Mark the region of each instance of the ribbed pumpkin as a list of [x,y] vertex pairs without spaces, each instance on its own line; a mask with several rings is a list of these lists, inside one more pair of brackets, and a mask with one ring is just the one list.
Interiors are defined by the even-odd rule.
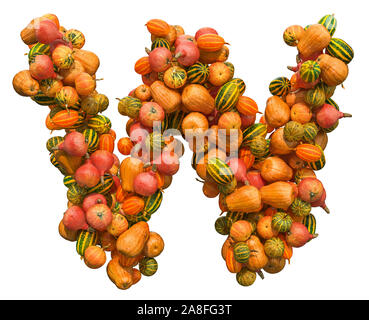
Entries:
[[145,205],[145,200],[144,202],[143,198],[136,196],[132,196],[125,199],[122,204],[122,209],[126,215],[135,215],[142,211],[143,210]]
[[302,216],[306,216],[310,214],[311,208],[311,204],[308,202],[304,201],[299,198],[295,198],[293,202],[290,207],[290,209],[294,215],[301,217]]
[[349,64],[352,60],[354,56],[354,52],[350,45],[347,44],[344,40],[337,38],[332,38],[326,50],[326,52],[330,55],[343,61],[344,63]]
[[301,64],[300,71],[299,70],[301,78],[303,81],[310,83],[314,82],[319,78],[321,71],[320,67],[318,63],[312,60],[309,60]]
[[40,82],[40,89],[42,93],[49,97],[55,97],[56,93],[63,87],[63,83],[61,80],[53,79],[46,79],[41,81]]
[[227,184],[231,182],[233,180],[234,176],[232,171],[228,165],[222,160],[218,158],[215,157],[210,159],[209,158],[206,169],[208,174],[213,178],[213,180],[219,184]]
[[160,37],[165,37],[170,31],[170,25],[164,21],[160,19],[150,19],[146,24],[146,26],[149,32],[153,35]]
[[309,215],[305,217],[302,223],[305,225],[309,232],[309,233],[313,235],[316,234],[316,220],[313,214],[309,214]]
[[325,27],[319,24],[314,24],[309,27],[304,34],[300,40],[297,46],[299,53],[301,58],[305,59],[310,57],[314,54],[322,50],[327,47],[330,41],[331,36]]
[[111,128],[111,122],[109,118],[103,115],[96,115],[88,120],[88,127],[95,130],[96,132],[100,134],[104,134],[109,132]]
[[254,100],[250,98],[245,96],[240,96],[237,104],[236,107],[239,112],[244,115],[254,115],[259,112],[257,104]]
[[33,63],[35,61],[35,57],[38,55],[50,55],[50,46],[46,44],[38,43],[32,46],[32,47],[29,51],[28,56],[28,60],[29,64]]
[[289,79],[285,77],[279,77],[270,82],[269,86],[269,90],[272,95],[280,96],[281,97],[286,96],[289,92],[291,88],[291,84]]
[[230,229],[232,225],[232,220],[229,218],[224,216],[219,218],[215,221],[215,229],[219,234],[224,235],[228,235],[230,231]]
[[228,82],[221,87],[216,96],[215,101],[215,106],[217,110],[221,113],[227,112],[228,111],[236,106],[239,98],[240,97],[240,93],[239,88],[236,83]]
[[107,96],[103,94],[97,94],[93,96],[93,97],[97,104],[99,109],[99,112],[103,112],[104,111],[108,108],[109,104],[109,100]]
[[68,69],[73,65],[74,61],[74,54],[73,50],[69,47],[64,45],[59,45],[53,50],[52,55],[52,59],[55,66],[60,69]]
[[310,144],[301,144],[296,147],[296,155],[301,159],[304,161],[309,162],[313,162],[318,161],[321,157],[323,153],[321,149],[317,146]]
[[337,58],[331,56],[327,54],[323,54],[318,57],[316,61],[317,61],[321,69],[321,78],[326,85],[331,86],[337,86],[343,83],[346,79],[348,75],[349,70],[347,65],[341,60]]
[[220,36],[216,34],[202,34],[197,40],[197,45],[200,50],[207,52],[215,52],[221,49],[225,43],[224,39]]
[[140,100],[136,98],[129,96],[119,100],[118,108],[118,112],[122,115],[124,115],[134,119],[137,119],[139,115],[139,112],[142,106],[142,104]]
[[282,240],[276,237],[273,237],[273,238],[266,240],[266,242],[264,244],[264,250],[266,255],[271,258],[275,258],[282,257],[282,256],[284,252],[285,248],[284,244]]
[[70,187],[67,192],[67,199],[75,205],[81,205],[86,194],[86,190],[77,185],[74,185]]
[[278,181],[262,187],[261,186],[260,191],[262,202],[276,208],[280,208],[286,211],[293,201],[295,197],[295,193],[294,189],[290,183],[282,181]]
[[331,36],[333,36],[336,30],[337,24],[337,20],[334,16],[334,14],[332,15],[326,15],[320,19],[318,23],[322,25],[327,29]]
[[247,170],[251,168],[255,161],[255,156],[251,153],[250,149],[246,148],[241,148],[239,151],[239,158],[244,161]]
[[[31,99],[38,104],[44,106],[54,105],[58,103],[58,102],[54,97],[50,97],[46,95],[41,91],[38,91],[37,94],[31,96]],[[35,89],[30,88],[27,90],[33,90]],[[37,85],[38,86],[39,86],[38,82]],[[77,100],[78,102],[78,99]]]
[[87,190],[88,193],[99,193],[104,195],[108,194],[112,187],[114,183],[114,181],[111,175],[107,174],[106,173],[103,177],[103,182],[100,182],[95,186]]
[[261,123],[257,123],[250,126],[244,130],[243,131],[243,138],[242,145],[249,145],[253,139],[254,139],[259,136],[265,138],[267,133],[267,127],[266,125]]
[[158,264],[155,258],[150,258],[146,257],[140,261],[139,265],[139,269],[142,274],[146,276],[151,276],[155,274],[157,272],[158,268]]
[[187,75],[186,71],[182,68],[174,66],[165,71],[163,79],[164,79],[164,82],[169,88],[176,89],[183,87],[186,83],[187,79]]
[[94,129],[85,129],[83,132],[84,137],[85,135],[85,142],[87,143],[88,147],[88,153],[92,153],[92,152],[96,151],[99,145],[99,137],[97,133]]
[[238,242],[233,246],[235,260],[240,263],[246,263],[248,260],[250,256],[250,252],[251,253],[249,248],[245,242]]
[[261,136],[257,136],[250,142],[249,146],[252,153],[257,159],[265,157],[269,152],[269,145],[268,140]]
[[76,186],[77,183],[73,176],[68,175],[63,178],[63,183],[68,189],[74,186]]
[[85,252],[88,247],[96,245],[98,240],[98,236],[97,232],[93,231],[89,231],[81,230],[78,235],[76,245],[76,249],[78,254],[83,257]]
[[89,74],[86,72],[82,72],[76,77],[75,82],[75,88],[79,95],[83,96],[87,96],[91,94],[95,91],[96,87],[96,82],[94,78]]
[[289,231],[292,225],[293,220],[292,219],[287,213],[283,211],[279,211],[273,216],[272,221],[272,227],[277,231],[282,233],[287,232]]
[[151,73],[152,71],[148,55],[137,60],[134,67],[135,72],[141,75],[145,75]]

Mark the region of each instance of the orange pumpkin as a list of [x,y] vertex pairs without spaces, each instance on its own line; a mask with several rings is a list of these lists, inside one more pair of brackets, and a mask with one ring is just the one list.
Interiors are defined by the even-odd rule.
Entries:
[[287,209],[292,203],[295,197],[294,194],[294,189],[288,182],[278,181],[262,187],[260,190],[261,198],[264,203],[272,206],[276,208]]
[[133,285],[133,281],[132,276],[129,272],[120,265],[119,260],[120,259],[113,259],[108,263],[107,268],[107,272],[108,276],[113,283],[120,289],[124,290],[128,289]]
[[50,122],[54,125],[59,128],[68,128],[72,126],[77,122],[79,118],[79,114],[77,111],[71,110],[62,110],[58,112],[50,119]]
[[229,211],[234,212],[244,212],[248,213],[252,212],[256,212],[260,210],[262,205],[261,202],[261,195],[259,191],[256,187],[252,186],[244,186],[237,189],[232,193],[225,198],[225,204]]
[[141,100],[142,101],[149,101],[151,98],[151,93],[150,88],[148,85],[142,84],[136,88],[134,94],[135,92],[135,97]]
[[149,226],[146,222],[142,221],[137,223],[132,226],[126,231],[120,235],[116,242],[116,246],[119,252],[129,257],[135,257],[141,253],[150,235]]
[[87,266],[92,269],[96,269],[101,267],[105,264],[106,260],[106,255],[103,249],[97,246],[90,246],[85,250],[84,257],[84,261]]
[[99,138],[99,145],[98,149],[100,150],[104,150],[108,151],[112,153],[114,150],[114,139],[112,135],[108,133],[106,134],[102,134]]
[[310,144],[301,144],[296,147],[296,155],[301,159],[304,161],[309,162],[313,162],[317,161],[322,157],[322,153],[321,149],[317,146]]
[[226,251],[226,255],[225,259],[227,268],[228,268],[229,272],[233,273],[237,273],[241,271],[242,267],[242,264],[237,261],[236,261],[233,248],[231,247]]
[[41,81],[40,84],[40,89],[42,93],[49,97],[55,97],[56,93],[63,87],[63,83],[61,80],[53,79],[46,79],[48,80]]
[[253,231],[253,229],[251,223],[245,220],[240,220],[233,223],[230,230],[230,237],[236,242],[243,242],[247,240],[251,235]]
[[280,97],[276,96],[271,96],[267,101],[267,105],[265,109],[265,117],[267,124],[271,126],[272,127],[277,128],[282,126],[286,124],[290,119],[290,109],[289,107]]
[[247,261],[246,266],[250,271],[254,271],[255,272],[260,270],[266,266],[268,262],[268,258],[264,252],[264,248],[262,244],[257,236],[252,235],[249,240],[245,241],[251,251],[249,260]]
[[64,45],[59,45],[53,50],[52,55],[52,60],[55,66],[59,69],[68,69],[73,65],[74,61],[74,53],[72,49],[68,46]]
[[85,68],[83,67],[82,63],[76,60],[75,60],[73,65],[68,69],[66,69],[60,70],[60,74],[63,78],[63,84],[66,86],[74,86],[75,84],[75,80],[78,75],[84,72],[85,72]]
[[196,84],[190,84],[185,87],[182,93],[182,102],[184,106],[187,110],[196,112],[200,112],[206,115],[210,114],[214,111],[215,107],[215,103],[214,99],[206,89],[204,86]]
[[136,196],[132,196],[127,198],[123,201],[122,206],[123,212],[128,215],[135,215],[141,212],[143,209],[145,205],[145,200],[144,202],[143,198]]
[[114,214],[113,217],[112,222],[107,226],[107,230],[112,236],[117,237],[128,229],[128,222],[126,218],[123,215],[119,214]]
[[239,99],[237,104],[236,107],[239,112],[244,115],[256,115],[254,114],[260,113],[258,109],[258,105],[257,104],[254,100],[250,98],[245,96],[241,96]]
[[179,109],[181,105],[181,95],[175,90],[166,87],[164,83],[160,81],[155,81],[150,87],[152,97],[153,97],[154,101],[160,105],[165,111],[166,113],[170,113],[175,111]]
[[144,165],[142,161],[136,158],[130,157],[128,157],[123,160],[121,164],[120,169],[121,184],[124,191],[130,192],[134,192],[133,183],[135,177],[140,173],[144,171],[143,168]]
[[78,93],[79,94],[83,96],[87,96],[91,94],[95,91],[96,87],[96,82],[92,77],[91,75],[85,72],[83,72],[76,76],[75,81],[75,87]]
[[100,66],[100,62],[98,56],[92,52],[86,50],[74,48],[76,49],[73,50],[74,54],[74,59],[80,62],[84,68],[86,72],[90,74],[90,75],[94,75],[99,67]]
[[204,50],[200,50],[200,56],[199,61],[205,64],[210,64],[216,62],[224,62],[228,59],[229,55],[229,48],[226,46],[222,46],[218,51],[210,52]]
[[347,64],[341,60],[337,58],[331,56],[327,54],[323,54],[318,57],[317,61],[321,69],[321,80],[329,86],[336,86],[342,84],[346,79],[348,75],[349,70]]
[[150,19],[146,24],[146,26],[149,32],[153,35],[160,37],[164,37],[168,35],[171,29],[169,24],[164,21],[160,19]]
[[191,112],[183,119],[182,124],[182,130],[185,135],[185,136],[190,138],[196,136],[196,135],[200,136],[204,134],[209,127],[208,121],[207,119],[202,113],[198,112]]
[[200,50],[207,52],[215,52],[219,50],[223,47],[225,43],[224,39],[220,36],[216,34],[202,34],[197,40],[197,45]]
[[274,230],[272,227],[272,220],[273,216],[272,215],[268,215],[261,218],[258,222],[256,228],[258,235],[262,237],[263,239],[267,240],[272,238],[278,235],[278,231]]
[[286,95],[286,103],[291,107],[295,104],[306,101],[305,100],[305,98],[306,90],[298,90],[300,91],[291,92]]
[[286,140],[284,138],[284,128],[279,128],[271,135],[270,148],[271,153],[277,155],[285,155],[289,154],[294,151],[294,146],[295,148],[296,144],[287,144]]
[[239,151],[239,158],[244,161],[244,162],[246,166],[247,170],[251,168],[253,165],[255,161],[255,157],[252,153],[249,148],[241,148]]
[[284,181],[288,181],[292,179],[293,175],[293,171],[283,160],[278,157],[273,156],[275,157],[270,157],[265,160],[261,168],[261,175],[266,182]]
[[65,226],[62,219],[59,224],[58,228],[60,236],[62,237],[66,240],[73,242],[77,240],[78,234],[78,230],[71,230],[65,227]]
[[134,67],[135,72],[141,75],[145,75],[151,73],[152,71],[148,55],[137,60]]
[[310,121],[312,117],[312,112],[308,105],[306,103],[302,102],[297,102],[299,103],[294,104],[291,109],[291,120],[294,121],[304,124],[310,122]]
[[29,70],[24,70],[19,72],[14,76],[13,81],[13,86],[14,90],[20,95],[23,96],[33,96],[37,94],[39,92],[40,88],[38,81],[32,78],[32,77]]
[[300,39],[297,46],[299,53],[302,58],[309,58],[314,54],[321,51],[329,45],[331,37],[327,29],[323,25],[319,24],[313,24],[308,28]]
[[121,154],[125,155],[129,155],[130,154],[133,147],[133,144],[130,138],[126,137],[122,137],[124,138],[119,139],[118,144],[117,143],[118,150]]

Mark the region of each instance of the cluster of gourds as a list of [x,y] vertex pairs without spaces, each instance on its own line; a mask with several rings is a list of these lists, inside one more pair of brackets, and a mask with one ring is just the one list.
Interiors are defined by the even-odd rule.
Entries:
[[[122,208],[121,204],[126,194],[122,189],[119,175],[120,161],[114,152],[116,135],[112,129],[110,118],[100,114],[108,108],[109,99],[96,91],[96,72],[100,66],[99,58],[92,52],[83,49],[85,38],[82,32],[74,29],[68,30],[60,26],[57,16],[53,14],[47,14],[39,18],[33,19],[27,27],[22,30],[21,38],[29,48],[28,58],[29,68],[16,74],[13,79],[13,85],[16,92],[23,96],[27,96],[40,105],[49,106],[49,111],[46,120],[46,127],[52,131],[65,130],[65,135],[51,137],[45,145],[50,154],[50,161],[64,176],[63,181],[67,189],[68,206],[59,225],[59,233],[65,239],[76,243],[76,251],[88,267],[94,269],[102,267],[107,260],[106,251],[111,252],[112,259],[107,265],[107,275],[120,289],[126,289],[141,280],[141,274],[150,275],[156,272],[155,259],[150,258],[159,255],[164,245],[161,237],[144,226],[137,225],[131,228],[132,224],[127,217],[134,209]],[[135,234],[145,232],[145,241],[137,252],[138,244],[134,242],[140,238]],[[150,199],[144,203],[146,209],[154,201]],[[140,262],[139,269],[133,268]]]
[[324,16],[319,23],[305,27],[291,26],[283,33],[284,42],[298,48],[297,67],[289,67],[294,73],[291,78],[281,77],[272,81],[269,88],[273,96],[267,100],[265,112],[256,123],[258,105],[252,98],[245,96],[246,84],[242,79],[234,77],[235,66],[228,61],[229,51],[227,44],[214,28],[200,28],[194,36],[185,34],[183,28],[158,19],[148,21],[146,26],[151,35],[151,47],[135,64],[134,70],[141,76],[142,83],[117,103],[119,113],[130,118],[126,125],[127,137],[122,137],[117,144],[118,151],[127,157],[121,162],[113,153],[115,137],[110,120],[101,114],[109,105],[107,97],[96,92],[96,73],[100,61],[95,54],[81,49],[85,41],[83,34],[75,29],[67,30],[60,26],[57,16],[49,14],[32,21],[21,33],[22,40],[29,46],[29,69],[19,72],[12,81],[16,92],[50,108],[45,125],[51,130],[65,130],[67,135],[52,137],[46,142],[52,163],[61,171],[67,188],[68,207],[59,226],[61,237],[76,242],[77,251],[89,268],[99,268],[106,263],[106,251],[111,251],[111,259],[107,266],[108,276],[119,289],[127,289],[140,280],[142,275],[154,275],[159,267],[155,258],[164,250],[164,242],[160,235],[150,231],[148,222],[161,205],[164,190],[170,186],[173,175],[177,173],[185,147],[176,136],[183,136],[193,153],[192,166],[203,184],[203,194],[209,198],[218,197],[222,214],[215,222],[215,231],[227,237],[222,248],[222,254],[227,268],[242,286],[253,285],[257,274],[264,278],[263,271],[273,274],[281,271],[292,256],[293,248],[301,247],[316,237],[316,220],[310,209],[320,207],[330,213],[325,203],[326,191],[314,172],[325,166],[324,150],[327,144],[327,133],[337,128],[339,119],[351,115],[340,112],[338,106],[331,98],[337,86],[342,84],[348,75],[348,63],[353,59],[353,50],[345,41],[332,37],[336,29],[336,19],[331,15]]

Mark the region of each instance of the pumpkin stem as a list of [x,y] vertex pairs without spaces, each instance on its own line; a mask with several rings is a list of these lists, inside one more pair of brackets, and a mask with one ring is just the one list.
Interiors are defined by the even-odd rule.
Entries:
[[257,273],[260,277],[263,281],[264,279],[265,278],[263,273],[260,269],[258,272],[257,270]]
[[121,101],[123,99],[117,98],[115,98],[116,100]]
[[103,78],[97,78],[99,79],[95,79],[95,81],[101,81],[105,79]]
[[146,47],[145,48],[145,52],[148,54],[152,53],[151,52],[151,50]]
[[177,59],[183,55],[179,52],[173,57],[176,59]]
[[104,175],[102,175],[100,179],[102,186],[104,183]]
[[206,182],[197,178],[194,179],[201,183],[205,183]]
[[343,113],[343,117],[352,117],[352,114],[347,113]]
[[297,67],[289,66],[287,66],[287,69],[293,72],[296,72],[297,71]]
[[330,212],[329,208],[325,205],[326,206],[322,207],[329,215],[330,213]]

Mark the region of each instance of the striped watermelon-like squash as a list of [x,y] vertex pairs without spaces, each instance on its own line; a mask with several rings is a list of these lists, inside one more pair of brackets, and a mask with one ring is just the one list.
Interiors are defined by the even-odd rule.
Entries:
[[153,275],[157,272],[158,268],[158,264],[157,262],[154,258],[150,258],[146,257],[142,259],[139,264],[139,269],[142,274],[146,276],[151,276]]
[[243,130],[243,140],[242,145],[249,145],[253,139],[254,139],[259,136],[265,138],[267,134],[267,125],[260,123],[256,123]]
[[52,137],[47,140],[46,147],[49,152],[52,152],[54,148],[60,144],[60,143],[64,141],[64,138],[60,136],[56,136]]
[[69,189],[77,185],[77,183],[73,176],[69,175],[68,175],[63,178],[63,184]]
[[184,118],[186,115],[186,113],[181,110],[178,110],[169,114],[169,128],[179,130],[181,130],[181,126]]
[[241,96],[243,95],[246,89],[246,85],[244,81],[240,78],[235,78],[229,81],[231,83],[235,83],[238,87],[240,95]]
[[163,196],[162,192],[163,191],[159,190],[152,195],[146,198],[145,202],[144,211],[150,214],[151,215],[155,213],[159,208],[162,202]]
[[197,62],[188,68],[187,72],[187,76],[188,82],[195,84],[202,84],[206,82],[208,80],[209,76],[209,66],[200,62]]
[[273,216],[272,221],[272,227],[277,231],[282,233],[287,232],[289,231],[292,225],[293,221],[291,217],[285,212],[283,211],[279,211]]
[[84,46],[85,42],[85,38],[84,34],[80,31],[75,29],[70,29],[65,33],[65,37],[70,41],[74,49],[75,48],[80,49]]
[[157,48],[159,47],[163,47],[167,49],[170,49],[170,45],[169,41],[163,38],[156,38],[152,43],[151,47],[151,51],[152,51]]
[[54,97],[50,97],[44,94],[40,91],[35,95],[30,98],[35,102],[40,105],[45,106],[55,105],[57,102],[55,98]]
[[75,88],[69,86],[65,86],[60,90],[58,91],[55,97],[56,104],[68,110],[72,109],[75,110],[79,110],[80,106],[80,99],[78,94]]
[[354,56],[354,52],[351,46],[347,44],[344,40],[337,38],[332,38],[326,50],[327,53],[332,56],[341,60],[347,64],[349,64],[352,60]]
[[114,183],[114,181],[111,175],[107,174],[104,174],[103,178],[103,182],[101,181],[95,186],[91,188],[87,189],[87,193],[99,193],[105,195],[109,192],[112,187]]
[[55,154],[52,152],[50,155],[50,161],[53,166],[55,166],[64,176],[66,173],[66,171],[65,170],[56,159]]
[[322,154],[320,159],[316,161],[312,162],[308,162],[309,167],[314,170],[316,171],[320,170],[325,166],[326,162],[326,159],[323,150],[320,145],[317,145],[317,146],[321,151]]
[[303,139],[307,142],[311,142],[314,141],[315,137],[316,137],[319,131],[319,129],[315,123],[314,122],[310,122],[303,125],[304,131]]
[[309,233],[313,235],[316,234],[316,220],[314,215],[312,214],[310,214],[304,218],[302,223],[305,225],[309,232]]
[[306,93],[304,98],[306,103],[312,108],[314,108],[321,107],[324,103],[326,99],[326,95],[324,90],[322,87],[318,86],[314,87],[316,88],[309,89]]
[[233,78],[235,69],[234,65],[230,62],[228,62],[228,61],[223,63],[227,66],[231,73],[231,77],[229,78]]
[[135,72],[141,75],[145,75],[151,73],[152,71],[148,55],[137,60],[134,67]]
[[296,147],[296,155],[302,160],[308,162],[313,162],[318,161],[321,157],[323,153],[320,147],[319,146],[310,144],[301,144]]
[[250,250],[247,244],[243,242],[238,242],[233,246],[235,260],[240,263],[246,263],[249,259],[251,251]]
[[79,205],[82,204],[83,201],[86,194],[87,193],[85,189],[76,184],[77,185],[71,185],[67,192],[67,199],[72,203],[75,205]]
[[111,128],[111,122],[109,118],[103,115],[96,115],[88,120],[88,127],[95,130],[96,132],[100,134],[104,134],[109,132]]
[[83,135],[85,136],[85,142],[87,143],[88,147],[88,153],[92,153],[92,152],[96,151],[99,145],[99,137],[96,131],[93,129],[88,128],[83,131]]
[[197,40],[197,45],[200,50],[207,52],[214,52],[218,51],[222,48],[225,43],[224,39],[220,36],[216,34],[202,34]]
[[115,145],[113,136],[108,133],[104,134],[102,134],[99,138],[99,145],[98,149],[100,150],[104,150],[108,151],[112,153],[114,150]]
[[337,26],[337,20],[334,16],[334,14],[330,15],[326,15],[320,19],[318,23],[323,25],[327,29],[331,36],[333,36],[336,30]]
[[234,175],[232,171],[228,165],[222,160],[216,157],[212,158],[208,160],[207,169],[206,167],[207,172],[213,179],[216,183],[224,185],[229,183],[233,181]]
[[241,96],[238,101],[238,102],[236,106],[237,109],[241,114],[246,115],[252,116],[261,112],[259,112],[257,103],[252,99],[246,96]]
[[310,60],[303,62],[300,68],[300,75],[303,81],[310,83],[314,82],[319,78],[321,71],[319,64],[316,61]]
[[237,84],[232,82],[228,82],[221,87],[216,96],[215,101],[215,106],[217,110],[221,113],[227,112],[228,111],[235,107],[236,107],[240,94],[239,88]]
[[123,201],[122,206],[123,212],[127,215],[136,215],[144,209],[145,203],[144,199],[142,197],[136,196],[132,196],[127,198]]
[[270,82],[269,89],[270,93],[273,95],[279,96],[281,97],[286,96],[289,92],[291,88],[291,84],[289,79],[285,77],[278,77]]
[[81,132],[83,126],[83,128],[85,127],[86,113],[80,111],[79,113],[78,111],[78,118],[77,122],[69,127],[67,128],[70,129],[75,129],[80,132]]
[[85,252],[88,247],[96,245],[98,240],[98,236],[97,232],[93,231],[91,231],[81,230],[78,234],[76,245],[76,250],[78,254],[82,257],[83,257]]

